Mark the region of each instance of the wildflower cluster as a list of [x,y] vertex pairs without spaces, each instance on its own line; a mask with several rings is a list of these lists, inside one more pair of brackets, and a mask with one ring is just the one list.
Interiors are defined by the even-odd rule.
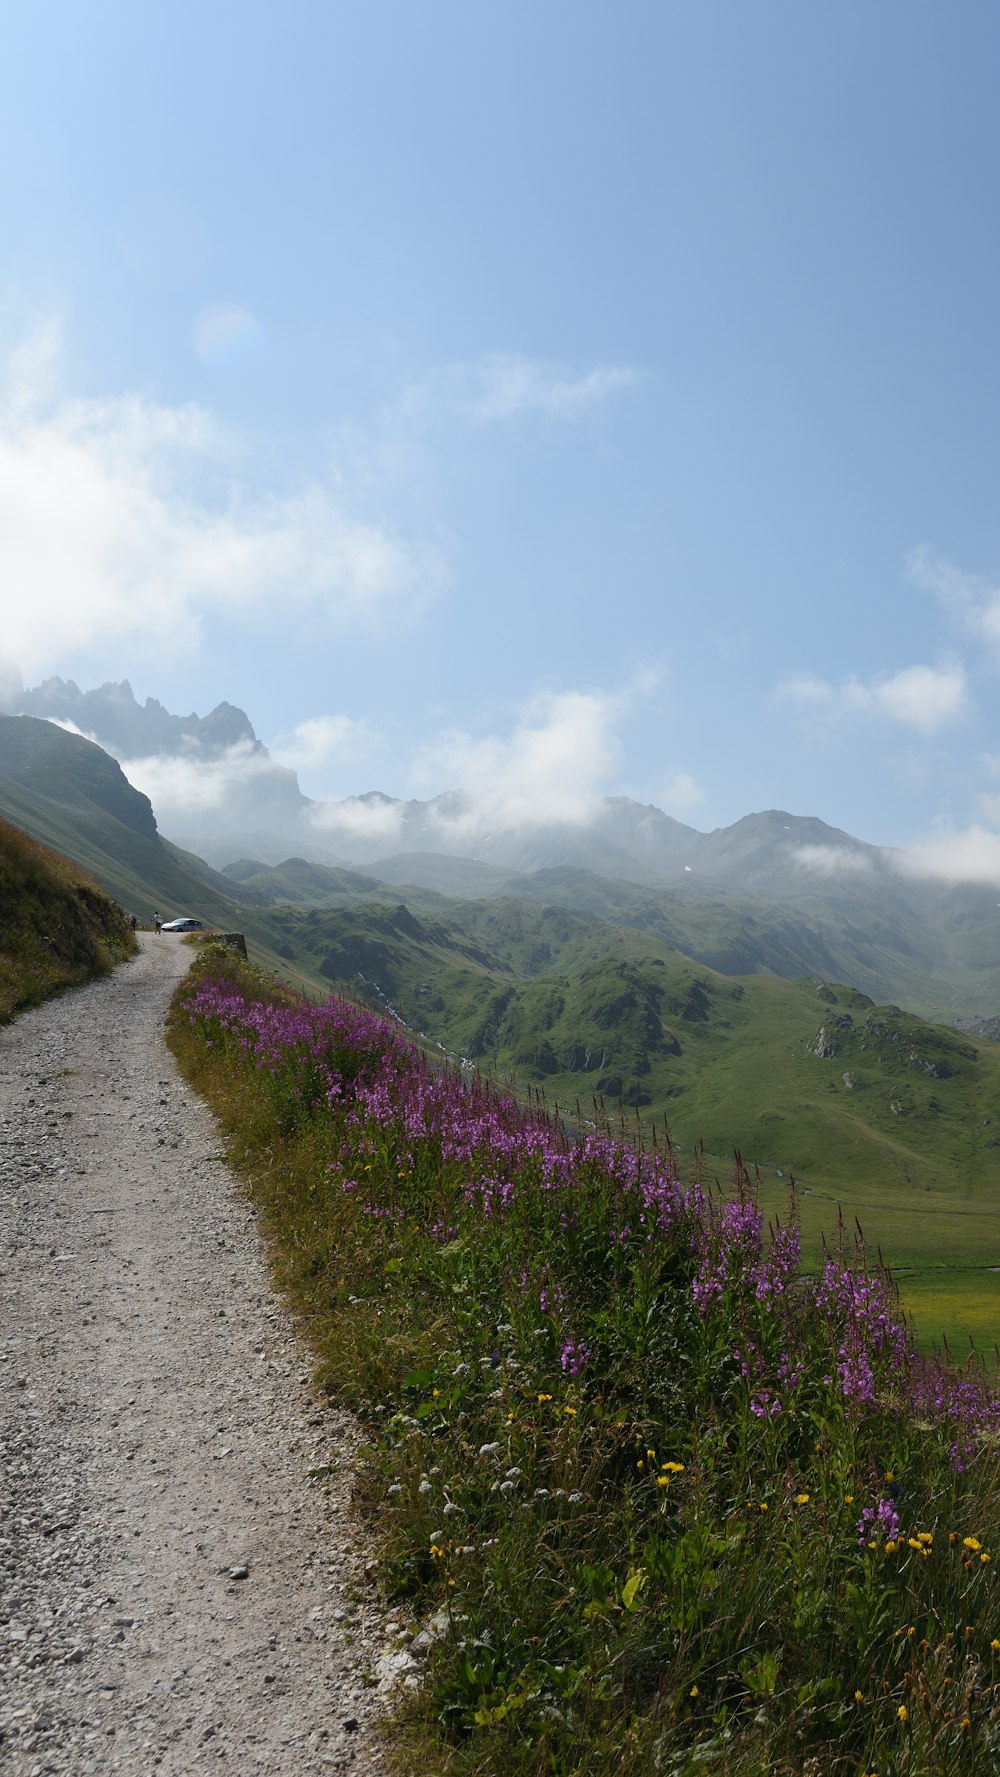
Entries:
[[813,1274],[801,1265],[796,1220],[766,1228],[746,1171],[737,1165],[731,1199],[678,1177],[670,1150],[642,1151],[593,1126],[573,1134],[480,1081],[432,1064],[388,1022],[339,1000],[318,1008],[264,990],[232,962],[199,968],[177,994],[173,1042],[239,1141],[328,1377],[368,1419],[373,1454],[365,1485],[385,1540],[382,1580],[398,1614],[438,1623],[426,1711],[451,1740],[454,1769],[534,1774],[532,1747],[545,1742],[552,1769],[580,1769],[615,1723],[616,1771],[678,1770],[694,1741],[739,1754],[741,1770],[836,1754],[845,1770],[932,1769],[954,1775],[987,1767],[1000,1697],[991,1551],[1000,1530],[995,1460],[1000,1404],[987,1376],[973,1368],[960,1375],[916,1357],[886,1274],[859,1253],[828,1255]]

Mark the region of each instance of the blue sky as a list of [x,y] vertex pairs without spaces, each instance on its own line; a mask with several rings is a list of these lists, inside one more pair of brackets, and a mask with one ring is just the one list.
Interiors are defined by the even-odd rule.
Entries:
[[997,498],[1000,116],[995,101],[1000,15],[991,3],[643,3],[243,0],[160,7],[36,0],[7,10],[0,96],[3,265],[0,271],[0,583],[5,589],[4,653],[31,684],[55,672],[88,685],[120,676],[179,712],[235,701],[312,795],[429,794],[466,782],[487,802],[500,784],[549,814],[598,793],[630,793],[705,829],[773,805],[820,816],[869,840],[913,846],[935,869],[1000,877],[1000,502]]

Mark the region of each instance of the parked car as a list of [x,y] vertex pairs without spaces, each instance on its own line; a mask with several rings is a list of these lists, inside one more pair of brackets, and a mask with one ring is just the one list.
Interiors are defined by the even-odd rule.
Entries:
[[161,928],[162,932],[187,932],[204,929],[204,922],[198,919],[190,917],[181,917],[163,924]]

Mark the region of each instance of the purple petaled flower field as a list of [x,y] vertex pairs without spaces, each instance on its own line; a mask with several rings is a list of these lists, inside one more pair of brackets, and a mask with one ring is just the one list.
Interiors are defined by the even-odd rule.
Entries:
[[974,1772],[1000,1761],[1000,1621],[994,1595],[1000,1396],[983,1366],[955,1370],[917,1355],[887,1275],[837,1235],[816,1271],[802,1269],[795,1218],[766,1228],[749,1178],[738,1164],[726,1195],[700,1177],[678,1179],[671,1152],[643,1150],[593,1126],[570,1131],[478,1080],[431,1063],[395,1026],[342,1000],[316,1007],[281,994],[232,961],[206,959],[177,993],[172,1039],[183,1064],[215,1105],[266,1215],[280,1274],[305,1314],[324,1378],[364,1416],[373,1437],[363,1492],[383,1531],[382,1583],[401,1619],[439,1625],[408,1732],[445,1745],[451,1772],[685,1772],[707,1757],[717,1771]]

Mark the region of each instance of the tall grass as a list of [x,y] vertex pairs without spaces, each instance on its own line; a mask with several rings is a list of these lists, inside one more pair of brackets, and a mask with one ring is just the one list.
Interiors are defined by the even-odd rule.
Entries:
[[13,1015],[111,968],[136,948],[125,914],[83,869],[41,844],[10,823],[0,819],[0,1024],[8,1021]]
[[281,1276],[304,1314],[327,1383],[360,1412],[372,1432],[362,1496],[382,1535],[381,1582],[397,1613],[431,1629],[425,1681],[406,1711],[421,1767],[508,1777],[597,1773],[988,1773],[1000,1761],[1000,1631],[991,1558],[1000,1547],[997,1455],[1000,1400],[984,1373],[927,1363],[913,1348],[887,1278],[839,1234],[817,1273],[801,1272],[794,1216],[767,1229],[741,1166],[723,1202],[698,1178],[678,1180],[670,1153],[641,1153],[597,1128],[574,1138],[476,1080],[437,1070],[388,1023],[339,1000],[317,1008],[289,999],[231,960],[209,951],[177,993],[171,1038],[182,1064],[216,1107],[265,1212]]

